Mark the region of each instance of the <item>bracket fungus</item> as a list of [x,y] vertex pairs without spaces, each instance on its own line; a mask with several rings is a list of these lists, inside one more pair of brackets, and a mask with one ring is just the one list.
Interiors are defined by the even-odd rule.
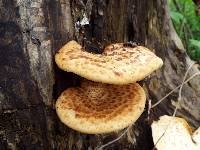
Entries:
[[143,111],[144,109],[146,99],[144,91],[140,85],[136,83],[125,85],[119,85],[119,86],[108,84],[95,83],[91,81],[86,81],[89,83],[85,83],[80,87],[69,88],[64,91],[58,99],[56,105],[58,115],[62,122],[67,125],[71,128],[80,132],[89,134],[106,133],[122,129],[126,127],[137,120]]
[[63,70],[68,72],[72,72],[85,78],[92,81],[111,84],[125,84],[134,83],[143,79],[151,73],[162,66],[163,61],[152,52],[148,49],[142,46],[131,47],[125,46],[121,43],[112,44],[106,47],[102,54],[93,54],[85,51],[82,46],[75,41],[70,41],[59,50],[55,57],[55,60],[59,68]]
[[60,68],[65,71],[72,72],[86,79],[83,80],[80,87],[74,87],[66,89],[58,98],[56,104],[56,111],[60,119],[63,123],[71,128],[80,132],[90,134],[107,133],[123,129],[132,124],[137,120],[144,110],[146,99],[145,93],[143,89],[136,81],[141,80],[163,65],[163,61],[152,52],[146,48],[141,46],[133,46],[135,47],[124,46],[123,43],[118,43],[107,46],[102,54],[94,54],[85,51],[81,45],[74,41],[70,41],[59,50],[55,57],[55,61]]

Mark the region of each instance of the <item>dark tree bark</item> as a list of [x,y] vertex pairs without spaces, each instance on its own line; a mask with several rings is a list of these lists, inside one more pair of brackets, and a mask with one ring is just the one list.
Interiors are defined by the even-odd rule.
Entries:
[[[121,132],[102,135],[89,135],[81,134],[68,128],[60,122],[55,112],[55,103],[56,99],[61,92],[68,87],[76,85],[78,80],[76,75],[59,70],[54,63],[54,55],[57,50],[69,40],[74,39],[80,42],[83,40],[83,35],[79,33],[75,27],[75,23],[85,12],[90,20],[90,24],[85,30],[85,34],[89,41],[93,39],[99,42],[104,46],[112,42],[123,42],[133,40],[137,41],[151,49],[155,49],[155,53],[163,59],[165,65],[159,70],[152,74],[150,78],[141,83],[146,90],[148,97],[154,103],[164,96],[168,92],[181,83],[185,72],[191,61],[186,54],[184,49],[171,24],[167,7],[167,0],[98,0],[70,0],[0,0],[0,149],[67,149],[72,150],[89,149],[93,149],[119,136]],[[177,93],[175,92],[156,108],[151,110],[150,121],[147,121],[147,110],[135,124],[133,128],[129,131],[130,136],[125,136],[117,142],[107,147],[106,149],[152,149],[153,145],[149,123],[163,114],[172,114],[177,98]],[[178,115],[187,119],[193,128],[199,127],[200,123],[200,78],[197,77],[184,86],[182,98]],[[197,72],[199,70],[194,65],[190,74]]]

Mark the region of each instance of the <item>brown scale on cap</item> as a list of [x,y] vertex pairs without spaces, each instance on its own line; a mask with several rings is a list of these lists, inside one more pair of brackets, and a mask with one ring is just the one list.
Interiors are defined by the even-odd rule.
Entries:
[[59,50],[59,53],[56,54],[55,59],[58,66],[65,71],[72,72],[92,81],[111,84],[118,84],[116,85],[133,83],[143,79],[151,73],[162,66],[163,63],[161,59],[148,49],[142,46],[128,47],[123,45],[123,43],[118,43],[107,46],[102,54],[94,54],[84,51],[81,45],[74,41],[70,41]]
[[105,133],[114,131],[122,129],[126,127],[137,120],[143,111],[144,109],[146,99],[144,91],[140,86],[136,83],[125,85],[117,85],[119,86],[114,85],[97,83],[88,81],[84,81],[81,85],[81,87],[71,88],[64,91],[58,99],[56,103],[56,110],[59,117],[63,123],[76,130],[85,133],[93,134],[100,133]]

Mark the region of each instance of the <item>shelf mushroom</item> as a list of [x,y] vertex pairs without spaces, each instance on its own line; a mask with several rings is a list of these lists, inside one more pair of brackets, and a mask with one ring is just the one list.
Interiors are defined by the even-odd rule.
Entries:
[[64,91],[58,99],[56,105],[56,110],[59,117],[62,122],[71,128],[80,132],[90,134],[106,133],[119,130],[124,128],[128,126],[137,120],[142,113],[143,112],[146,100],[145,93],[143,89],[140,85],[136,83],[125,85],[117,85],[119,86],[109,84],[95,83],[91,81],[84,81],[80,87],[76,87],[70,88]]
[[64,91],[57,100],[56,105],[56,111],[61,121],[66,125],[73,129],[83,133],[91,134],[106,133],[115,131],[126,128],[137,120],[144,110],[146,98],[143,88],[135,82],[141,80],[157,69],[161,67],[163,63],[161,59],[145,47],[139,46],[134,47],[126,46],[122,43],[112,44],[105,48],[103,54],[94,54],[87,52],[75,41],[70,41],[59,50],[55,57],[55,61],[60,68],[65,71],[72,72],[86,79],[82,82],[80,87],[69,88]]
[[118,43],[107,46],[102,54],[94,54],[87,52],[75,41],[70,41],[59,50],[55,57],[55,60],[59,68],[65,71],[72,72],[85,78],[92,81],[111,84],[124,84],[135,83],[135,82],[143,79],[154,71],[161,67],[163,65],[163,61],[152,52],[148,49],[142,46],[137,46],[133,48],[128,46],[124,46],[123,43]]

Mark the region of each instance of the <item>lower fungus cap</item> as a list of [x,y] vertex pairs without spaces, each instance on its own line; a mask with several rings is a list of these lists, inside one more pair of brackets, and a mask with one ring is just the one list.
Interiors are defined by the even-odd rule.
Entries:
[[56,111],[61,121],[66,125],[75,130],[83,133],[92,134],[107,133],[123,129],[135,122],[137,120],[144,110],[146,99],[145,93],[143,89],[139,84],[135,83],[127,85],[114,85],[97,83],[93,83],[89,81],[87,84],[83,83],[81,87],[71,88],[64,91],[58,99],[56,103]]

